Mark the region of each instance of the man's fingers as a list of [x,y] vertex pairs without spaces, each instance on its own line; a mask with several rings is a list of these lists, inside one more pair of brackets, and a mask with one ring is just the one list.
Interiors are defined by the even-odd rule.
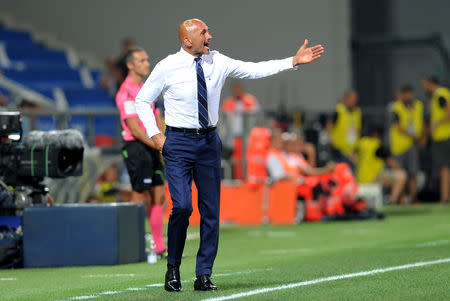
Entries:
[[316,49],[311,49],[313,53],[319,52],[323,52],[324,50],[324,48],[314,48]]
[[312,60],[315,60],[321,57],[321,54],[317,54],[312,56]]
[[306,49],[306,48],[308,44],[308,40],[306,38],[303,44],[300,48],[301,50]]
[[322,50],[319,51],[316,51],[311,54],[315,55],[319,55],[325,52]]
[[323,53],[324,49],[321,45],[318,45],[310,48],[313,52],[317,52],[322,51]]

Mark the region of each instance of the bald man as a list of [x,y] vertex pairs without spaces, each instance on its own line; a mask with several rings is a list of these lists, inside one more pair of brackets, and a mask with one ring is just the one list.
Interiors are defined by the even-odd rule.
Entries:
[[[136,110],[146,129],[148,135],[162,152],[166,165],[167,178],[173,206],[168,225],[168,261],[164,287],[168,291],[181,291],[181,283],[179,270],[192,208],[192,198],[191,187],[193,178],[198,190],[198,207],[201,215],[200,238],[200,246],[197,254],[195,290],[209,291],[218,289],[210,280],[219,242],[219,210],[222,143],[216,131],[221,90],[227,77],[242,78],[262,78],[309,63],[319,58],[325,49],[320,45],[308,48],[307,39],[293,57],[257,63],[244,62],[232,59],[218,52],[210,50],[211,35],[206,24],[199,19],[190,19],[181,23],[178,31],[181,47],[180,51],[163,59],[155,67],[136,98]],[[159,131],[150,104],[161,92],[164,96],[166,129],[165,136]]]

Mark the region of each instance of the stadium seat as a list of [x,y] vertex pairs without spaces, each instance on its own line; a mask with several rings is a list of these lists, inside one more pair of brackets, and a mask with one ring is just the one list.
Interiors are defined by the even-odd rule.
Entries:
[[82,107],[97,108],[115,108],[115,104],[114,100],[110,97],[106,91],[101,89],[88,89],[80,88],[78,89],[64,89],[65,96],[68,102],[69,106],[73,108],[78,107],[78,108]]
[[0,42],[6,43],[10,42],[27,41],[32,41],[31,33],[23,31],[18,31],[5,28],[0,28]]
[[31,69],[22,71],[16,70],[5,70],[4,73],[5,77],[7,77],[24,85],[30,88],[37,90],[50,90],[55,87],[68,88],[82,88],[83,84],[80,77],[79,71],[70,69]]
[[54,116],[37,116],[35,120],[35,129],[40,131],[44,131],[57,130],[58,128],[56,120]]
[[[70,108],[74,108],[83,109],[87,108],[108,109],[115,109],[115,103],[109,96],[106,91],[99,89],[65,89],[64,92]],[[118,124],[116,116],[96,116],[94,119],[94,131],[95,135],[104,135],[112,137],[118,136],[117,126]],[[70,123],[70,127],[79,129],[87,138],[88,135],[88,118],[85,116],[74,116]]]
[[54,50],[50,50],[42,47],[36,44],[31,43],[27,45],[28,42],[22,42],[20,43],[10,43],[6,44],[6,50],[8,57],[10,61],[13,66],[18,66],[20,65],[28,69],[29,68],[70,68],[67,60],[67,56],[65,52],[61,51]]

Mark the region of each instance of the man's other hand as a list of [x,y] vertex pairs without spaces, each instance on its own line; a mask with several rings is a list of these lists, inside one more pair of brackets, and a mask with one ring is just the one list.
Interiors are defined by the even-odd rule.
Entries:
[[162,151],[164,143],[165,143],[166,139],[166,138],[162,133],[155,135],[151,138],[152,140],[155,144],[157,150]]

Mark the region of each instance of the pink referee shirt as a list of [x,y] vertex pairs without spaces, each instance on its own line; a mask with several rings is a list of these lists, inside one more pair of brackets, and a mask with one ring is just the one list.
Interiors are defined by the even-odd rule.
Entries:
[[[122,134],[124,141],[132,141],[137,140],[131,133],[125,122],[126,119],[135,117],[139,117],[136,111],[135,106],[135,99],[138,93],[142,87],[144,83],[136,84],[128,75],[120,87],[116,95],[116,104],[120,113],[120,118],[123,130]],[[155,109],[153,101],[151,106],[154,114],[159,116],[159,109]],[[146,132],[143,123],[139,118],[140,127]]]

